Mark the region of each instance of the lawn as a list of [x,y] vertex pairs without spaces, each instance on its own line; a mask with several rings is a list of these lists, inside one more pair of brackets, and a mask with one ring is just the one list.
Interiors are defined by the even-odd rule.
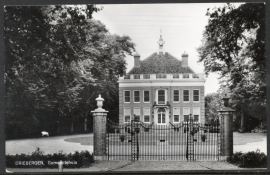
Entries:
[[[6,141],[6,154],[29,154],[33,152],[37,147],[41,149],[46,154],[59,153],[57,152],[62,151],[65,153],[71,153],[71,152],[87,150],[92,152],[93,148],[93,134],[83,134],[79,135],[61,136],[54,137],[50,137],[34,139],[28,139],[12,140]],[[245,134],[238,133],[234,133],[234,151],[244,151],[242,152],[250,151],[254,151],[258,148],[266,154],[266,133],[243,133]]]

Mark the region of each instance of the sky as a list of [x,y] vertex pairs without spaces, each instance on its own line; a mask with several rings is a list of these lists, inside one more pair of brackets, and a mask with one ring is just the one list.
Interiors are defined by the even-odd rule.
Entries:
[[[188,53],[188,64],[193,71],[197,73],[204,73],[204,68],[203,63],[198,63],[199,58],[197,49],[201,44],[204,29],[208,22],[208,18],[206,14],[208,8],[212,9],[215,7],[221,7],[225,5],[224,3],[202,3],[198,4],[194,3],[178,3],[176,4],[126,4],[98,5],[96,6],[104,8],[100,11],[93,14],[93,18],[102,22],[109,31],[110,34],[116,34],[121,36],[128,35],[136,45],[135,48],[140,55],[141,60],[146,58],[158,50],[158,42],[161,33],[163,39],[165,42],[164,47],[164,51],[169,53],[177,58],[181,60],[181,56],[184,52]],[[205,88],[205,95],[216,92],[219,87],[218,78],[218,74],[210,73],[208,77],[206,77]],[[126,56],[127,66],[127,72],[133,67],[134,63],[133,56]],[[236,7],[240,4],[233,3]]]

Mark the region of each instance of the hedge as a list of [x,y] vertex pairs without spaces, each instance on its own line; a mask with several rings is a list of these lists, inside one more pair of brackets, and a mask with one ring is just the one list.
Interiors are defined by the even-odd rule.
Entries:
[[243,168],[266,168],[267,166],[267,156],[258,149],[255,151],[248,152],[246,153],[238,152],[234,153],[232,158],[229,162]]
[[45,153],[38,148],[33,153],[29,155],[23,154],[17,155],[19,154],[13,155],[6,155],[6,167],[11,168],[58,168],[58,163],[61,159],[63,162],[63,167],[66,168],[75,168],[90,167],[94,162],[93,155],[91,154],[87,151],[83,151],[79,152],[77,151],[74,153],[65,154],[61,151],[57,153],[45,155],[43,154]]

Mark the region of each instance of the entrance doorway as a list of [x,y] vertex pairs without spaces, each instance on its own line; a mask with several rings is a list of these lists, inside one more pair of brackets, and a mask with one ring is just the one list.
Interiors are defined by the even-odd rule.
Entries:
[[158,116],[157,114],[158,120],[158,124],[166,124],[166,110],[163,108],[159,108],[158,111]]

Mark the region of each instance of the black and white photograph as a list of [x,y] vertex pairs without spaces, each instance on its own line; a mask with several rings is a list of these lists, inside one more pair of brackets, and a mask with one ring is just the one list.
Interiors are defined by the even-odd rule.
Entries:
[[257,170],[262,172],[267,170],[267,119],[266,88],[266,4],[262,2],[224,3],[161,3],[129,4],[88,4],[4,5],[4,51],[5,61],[4,65],[5,113],[5,153],[6,173],[59,173],[82,172],[93,173],[118,172],[122,173],[137,172],[200,172]]

